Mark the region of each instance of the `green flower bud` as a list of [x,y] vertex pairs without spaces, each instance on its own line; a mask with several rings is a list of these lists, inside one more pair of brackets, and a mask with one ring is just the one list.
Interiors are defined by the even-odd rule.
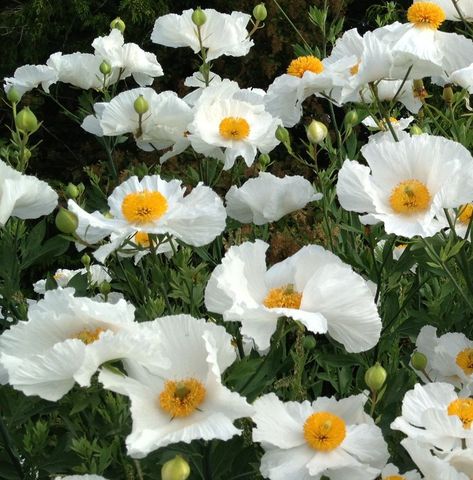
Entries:
[[72,212],[66,209],[61,207],[55,218],[55,224],[58,230],[66,234],[71,234],[75,232],[78,226],[78,219],[76,215]]
[[352,127],[358,123],[359,122],[359,118],[358,114],[356,110],[352,110],[348,112],[347,112],[344,119],[344,123],[346,127]]
[[111,65],[105,60],[103,60],[100,65],[99,69],[102,74],[105,75],[109,75],[111,72]]
[[18,91],[15,87],[11,87],[8,91],[7,96],[8,101],[13,104],[13,103],[17,103],[20,101],[21,97],[21,96]]
[[256,20],[260,22],[264,21],[267,17],[267,10],[264,3],[259,3],[261,4],[256,5],[253,10],[253,16]]
[[411,357],[411,364],[414,369],[422,371],[426,368],[428,361],[427,356],[422,353],[417,351],[416,350]]
[[280,126],[277,127],[275,134],[276,139],[285,144],[289,144],[290,142],[290,138],[289,131],[284,127],[280,125]]
[[380,390],[383,386],[385,382],[387,377],[387,373],[385,369],[381,365],[378,361],[374,366],[371,367],[366,371],[364,379],[366,384],[372,391],[376,392]]
[[327,137],[328,131],[327,127],[321,122],[314,120],[312,120],[307,129],[307,137],[310,143],[315,144],[319,144]]
[[198,27],[200,27],[206,23],[206,16],[203,10],[199,7],[197,7],[192,14],[191,18],[194,24]]
[[166,462],[163,466],[161,470],[161,480],[186,480],[190,475],[190,467],[188,463],[184,458],[177,454],[173,459]]
[[410,134],[413,135],[419,135],[424,133],[422,129],[417,125],[414,124],[414,125],[410,127]]
[[303,339],[303,348],[308,351],[313,350],[316,346],[316,341],[314,337],[309,335],[306,335]]
[[134,108],[136,112],[140,115],[142,115],[147,112],[149,108],[149,104],[143,96],[144,95],[139,95],[137,99],[135,100],[134,104]]
[[81,262],[86,268],[90,266],[91,262],[91,259],[89,255],[88,254],[84,254],[81,258]]
[[111,286],[109,282],[108,282],[105,281],[100,284],[99,289],[100,293],[106,296],[111,292]]
[[443,90],[442,97],[444,101],[447,105],[451,105],[452,104],[454,99],[454,95],[452,87],[450,85],[446,85]]
[[25,162],[28,162],[31,157],[32,153],[31,152],[28,148],[25,147],[23,150],[22,156],[22,160]]
[[17,114],[16,119],[16,125],[18,129],[23,131],[29,133],[36,131],[38,127],[38,122],[36,117],[29,107],[25,107]]
[[261,168],[265,169],[271,162],[270,156],[268,154],[264,153],[259,155],[258,161],[261,167]]
[[116,17],[115,19],[111,21],[110,26],[111,29],[117,29],[123,34],[125,30],[126,26],[124,21],[119,17]]
[[78,187],[72,183],[70,183],[66,186],[65,191],[65,192],[68,198],[75,199],[79,196],[80,192]]

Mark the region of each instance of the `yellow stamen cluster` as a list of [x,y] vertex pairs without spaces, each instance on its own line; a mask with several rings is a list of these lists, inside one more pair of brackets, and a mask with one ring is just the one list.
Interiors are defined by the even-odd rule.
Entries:
[[438,29],[445,20],[446,18],[446,14],[442,8],[433,2],[419,2],[414,4],[408,9],[407,18],[409,22],[420,28]]
[[393,189],[389,200],[391,206],[395,213],[407,215],[413,214],[426,211],[429,207],[431,202],[431,196],[427,187],[421,182],[415,179],[411,179],[402,182]]
[[226,140],[243,140],[248,137],[250,131],[250,127],[248,123],[244,118],[236,117],[226,117],[219,123],[219,132],[221,136]]
[[100,336],[101,333],[105,331],[105,329],[101,328],[95,328],[97,329],[89,330],[83,330],[76,334],[71,338],[73,338],[81,340],[84,344],[88,345],[98,340]]
[[459,398],[451,402],[448,406],[448,414],[458,416],[462,422],[465,429],[470,429],[471,425],[473,421],[473,399],[469,398]]
[[146,224],[157,220],[165,214],[168,208],[168,203],[165,197],[160,192],[144,190],[145,191],[130,193],[124,197],[121,208],[123,215],[128,222],[138,224]]
[[456,364],[463,370],[466,375],[470,375],[473,374],[473,348],[466,348],[457,354],[456,359]]
[[301,56],[296,59],[292,60],[287,70],[287,74],[299,77],[300,78],[308,71],[316,74],[320,74],[324,70],[324,66],[322,62],[317,57],[309,55],[310,56]]
[[353,75],[357,74],[359,70],[360,62],[357,63],[353,66],[350,68],[350,74]]
[[389,475],[391,476],[383,477],[382,480],[406,480],[406,477],[399,475]]
[[472,203],[461,206],[458,217],[458,221],[463,224],[467,226],[470,222],[471,218],[473,215],[473,205]]
[[190,415],[201,405],[205,398],[206,394],[206,390],[203,384],[199,381],[193,378],[190,378],[179,381],[175,381],[169,380],[165,382],[164,389],[159,396],[159,406],[166,412],[170,414],[171,418],[180,417],[186,417]]
[[277,288],[270,289],[268,293],[263,302],[264,305],[268,308],[284,308],[299,309],[301,302],[302,298],[302,294],[294,290],[294,286],[291,284],[285,286]]
[[134,235],[133,240],[134,243],[144,248],[148,248],[150,245],[150,239],[148,233],[140,231]]
[[304,432],[304,437],[309,446],[315,450],[328,452],[338,447],[343,441],[346,435],[346,425],[343,419],[329,412],[317,412],[308,417],[304,424],[303,430]]
[[[379,122],[379,126],[380,130],[386,131],[389,129],[388,122],[385,120],[383,120]],[[394,117],[389,117],[389,123],[392,125],[398,124],[400,122]]]

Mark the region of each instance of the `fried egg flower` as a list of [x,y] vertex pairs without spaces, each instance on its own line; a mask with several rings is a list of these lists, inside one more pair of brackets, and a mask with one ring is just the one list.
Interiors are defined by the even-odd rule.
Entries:
[[450,218],[453,222],[456,235],[466,240],[470,240],[471,234],[472,229],[470,225],[472,221],[473,213],[473,203],[468,203],[459,207],[456,213],[452,210],[449,212]]
[[[250,15],[234,11],[230,15],[217,12],[213,9],[203,9],[206,19],[205,23],[200,28],[200,34],[202,42],[202,47],[206,49],[206,60],[211,61],[223,55],[238,57],[246,55],[254,43],[249,37],[246,27],[251,17]],[[151,36],[152,42],[169,47],[191,47],[194,53],[202,51],[196,26],[192,20],[193,9],[183,11],[181,15],[170,14],[159,17],[156,21]]]
[[188,443],[196,439],[210,440],[215,439],[227,440],[241,432],[232,424],[237,418],[251,416],[254,410],[238,393],[231,391],[222,385],[220,376],[224,371],[236,358],[235,350],[231,343],[232,338],[222,327],[185,315],[174,315],[141,324],[143,330],[157,335],[162,342],[161,351],[164,356],[170,359],[172,369],[144,368],[131,361],[126,362],[127,376],[118,375],[106,370],[102,370],[99,377],[105,388],[129,397],[131,401],[132,431],[126,440],[128,454],[135,458],[142,458],[152,451],[177,442]]
[[320,397],[314,402],[305,401],[301,403],[280,401],[273,392],[261,397],[253,403],[257,413],[252,417],[256,427],[253,431],[253,441],[261,443],[265,451],[261,461],[260,471],[264,477],[273,480],[302,479],[307,480],[311,479],[318,480],[323,476],[333,479],[358,478],[373,480],[379,475],[389,456],[381,431],[363,409],[367,397],[362,394],[338,400],[334,398]]
[[[467,149],[460,144],[441,137],[424,135],[405,136],[398,142],[383,140],[367,144],[360,150],[368,163],[367,167],[355,161],[346,160],[338,174],[337,193],[341,206],[347,210],[367,214],[360,217],[362,224],[373,224],[383,221],[386,232],[400,235],[410,238],[415,236],[430,237],[447,225],[443,212],[443,208],[455,208],[472,200],[473,176],[473,158]],[[445,178],[450,178],[449,182],[445,184]]]
[[261,225],[278,220],[287,214],[305,207],[308,203],[322,198],[322,194],[316,193],[310,182],[300,176],[287,176],[280,178],[266,172],[260,172],[258,177],[247,181],[240,187],[232,186],[226,195],[226,208],[228,216],[237,220],[242,223],[253,223],[257,225]]
[[57,401],[71,389],[76,381],[83,386],[88,386],[92,376],[101,363],[111,360],[133,357],[139,362],[143,357],[147,363],[155,362],[165,366],[170,366],[158,350],[160,340],[156,337],[152,342],[148,339],[149,335],[140,335],[137,325],[134,321],[134,307],[122,299],[113,304],[99,302],[83,297],[74,297],[74,289],[67,288],[47,291],[44,298],[29,308],[27,321],[22,321],[12,326],[0,336],[0,362],[7,371],[9,384],[27,395],[36,395],[48,400]]
[[205,305],[209,311],[222,314],[225,321],[237,321],[241,323],[241,334],[254,340],[259,350],[263,351],[270,346],[270,339],[276,328],[278,318],[285,316],[300,322],[310,331],[316,333],[327,333],[340,343],[350,352],[359,352],[367,350],[375,346],[380,336],[381,322],[374,300],[374,296],[364,279],[332,253],[317,245],[303,246],[297,253],[267,270],[265,262],[265,253],[269,245],[259,240],[231,247],[211,275],[205,291]]
[[180,180],[165,181],[158,175],[144,177],[140,182],[136,176],[130,178],[114,189],[108,200],[110,215],[106,216],[97,211],[89,214],[70,199],[67,207],[78,216],[79,224],[76,234],[87,243],[95,243],[113,233],[124,235],[134,235],[140,232],[148,234],[169,235],[189,245],[196,246],[206,245],[215,239],[225,228],[226,214],[221,198],[208,187],[198,184],[187,196]]
[[[452,0],[431,0],[429,2],[439,6],[444,12],[447,20],[456,21],[462,21],[459,12],[460,11],[463,18],[469,21],[473,21],[473,2],[470,0],[455,0],[456,8]],[[414,0],[413,3],[418,3],[422,0]]]
[[381,473],[381,480],[421,480],[422,477],[420,475],[416,470],[412,470],[402,474],[400,474],[399,470],[394,464],[388,463],[383,469]]
[[470,427],[473,420],[473,399],[456,393],[453,385],[446,383],[437,382],[424,385],[416,384],[414,388],[405,394],[402,406],[402,415],[396,418],[391,425],[391,429],[401,431],[411,439],[420,441],[439,450],[448,451],[454,448],[460,448],[464,444],[470,449],[473,445],[473,431]]
[[386,137],[391,137],[392,139],[392,134],[389,128],[388,123],[389,122],[395,133],[399,135],[399,133],[405,131],[414,120],[412,116],[406,118],[402,118],[398,119],[394,117],[389,117],[389,120],[384,119],[380,121],[375,120],[372,116],[369,116],[362,121],[365,126],[378,132],[371,135],[370,134],[369,141],[377,140],[376,141],[381,140]]
[[52,212],[57,204],[58,196],[54,190],[45,182],[40,180],[33,176],[22,174],[9,166],[4,162],[0,160],[0,227],[4,226],[11,216],[23,219],[35,219]]
[[469,340],[463,333],[451,332],[444,334],[437,338],[437,329],[429,325],[425,325],[419,332],[416,342],[416,350],[427,357],[427,365],[425,371],[428,377],[422,372],[417,371],[418,374],[424,381],[445,382],[453,384],[457,388],[472,386],[473,380],[473,341]]
[[49,87],[53,84],[57,82],[58,78],[55,70],[46,65],[23,65],[15,70],[13,77],[5,78],[3,87],[6,95],[11,88],[15,88],[20,96],[38,87],[40,84],[45,92],[49,93]]

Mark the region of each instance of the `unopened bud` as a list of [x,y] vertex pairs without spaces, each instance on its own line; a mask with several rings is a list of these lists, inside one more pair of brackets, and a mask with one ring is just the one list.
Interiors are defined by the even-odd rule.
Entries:
[[422,371],[426,368],[428,361],[427,357],[423,353],[416,351],[411,357],[411,364],[414,369]]
[[442,97],[445,102],[447,105],[451,105],[452,104],[454,99],[454,95],[452,87],[450,85],[446,85],[443,90]]
[[65,191],[65,192],[68,198],[75,199],[79,196],[80,192],[78,187],[72,183],[70,183],[66,186]]
[[366,384],[370,389],[371,391],[376,392],[380,390],[383,386],[385,382],[387,377],[387,373],[385,369],[381,365],[378,361],[374,366],[371,367],[366,371],[364,379]]
[[411,135],[419,135],[424,133],[422,129],[417,125],[414,125],[410,127],[410,131]]
[[359,119],[359,118],[358,114],[356,110],[350,110],[350,111],[346,113],[344,120],[345,126],[348,127],[352,127],[358,123]]
[[31,111],[29,107],[25,107],[17,114],[16,119],[16,125],[18,129],[23,131],[29,133],[36,131],[38,127],[38,122],[35,114]]
[[413,93],[415,98],[417,98],[422,101],[423,100],[428,96],[428,94],[427,90],[426,90],[422,79],[417,79],[413,81]]
[[71,234],[75,232],[78,226],[78,219],[76,215],[72,212],[66,209],[61,207],[55,218],[55,224],[59,231],[66,234]]
[[83,254],[81,258],[81,262],[86,268],[90,266],[91,262],[91,259],[89,255],[87,254]]
[[110,26],[111,29],[117,29],[122,33],[124,33],[126,27],[125,23],[120,17],[116,17],[115,19],[111,21]]
[[103,60],[100,65],[99,69],[102,74],[105,75],[109,75],[111,72],[111,66],[107,61]]
[[259,155],[258,161],[260,165],[263,170],[267,167],[268,167],[271,162],[270,156],[268,154],[264,153]]
[[327,127],[321,122],[314,120],[312,120],[307,129],[307,137],[310,143],[315,144],[319,144],[327,137],[328,131]]
[[31,157],[32,153],[31,152],[28,148],[25,147],[23,150],[22,155],[22,161],[24,162],[28,162]]
[[111,286],[109,282],[108,282],[105,281],[101,283],[99,287],[99,290],[102,295],[107,296],[111,291]]
[[316,346],[316,341],[314,337],[309,335],[306,335],[303,339],[303,348],[308,351],[313,350]]
[[161,470],[161,480],[185,480],[189,477],[191,472],[190,467],[188,463],[184,458],[177,454],[173,459],[166,462],[163,466]]
[[207,19],[205,14],[203,10],[199,7],[193,11],[191,18],[193,23],[198,27],[200,27],[205,24]]
[[149,108],[149,104],[143,96],[144,95],[139,95],[137,99],[135,100],[134,104],[134,108],[136,112],[140,115],[142,115],[147,112]]
[[280,126],[277,127],[275,134],[276,139],[285,144],[289,144],[290,142],[290,138],[289,131],[284,127],[280,125]]
[[257,21],[262,22],[267,18],[267,10],[264,3],[259,3],[261,4],[256,5],[253,10],[253,16]]
[[18,91],[15,87],[11,87],[8,91],[7,96],[8,101],[13,104],[13,103],[17,103],[20,101],[21,97],[21,96]]

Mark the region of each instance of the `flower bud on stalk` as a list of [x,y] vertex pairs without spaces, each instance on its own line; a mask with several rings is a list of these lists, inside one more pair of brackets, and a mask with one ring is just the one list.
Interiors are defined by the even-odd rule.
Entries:
[[410,129],[411,136],[412,135],[419,135],[424,133],[422,129],[417,125],[413,125]]
[[383,386],[385,382],[387,377],[387,373],[385,369],[381,365],[378,361],[374,366],[371,367],[366,371],[364,379],[366,384],[372,392],[378,392]]
[[161,480],[185,480],[189,477],[190,473],[190,468],[188,462],[184,458],[177,454],[173,459],[166,462],[163,466],[161,470]]
[[427,358],[423,353],[416,351],[411,357],[411,362],[412,366],[415,370],[424,371],[426,367],[428,362]]
[[321,122],[314,120],[312,120],[307,129],[307,137],[310,143],[315,144],[319,144],[327,137],[328,131],[327,127]]
[[107,61],[103,60],[100,65],[99,69],[102,74],[105,75],[109,75],[111,72],[111,66]]
[[253,17],[259,22],[263,22],[267,17],[267,10],[264,3],[259,3],[261,4],[256,5],[253,10]]
[[99,289],[100,293],[106,297],[111,291],[111,286],[109,282],[108,282],[105,281],[100,284]]
[[66,188],[65,191],[66,194],[68,198],[75,199],[79,196],[80,192],[78,187],[72,183],[69,183]]
[[66,209],[61,207],[55,218],[55,224],[59,231],[66,234],[71,234],[75,232],[78,226],[78,219],[76,215],[72,212]]
[[290,144],[290,138],[289,131],[284,127],[280,125],[280,126],[277,127],[275,134],[276,139],[283,143],[284,144]]
[[38,122],[36,117],[29,107],[25,107],[17,114],[16,119],[16,125],[18,129],[23,131],[27,133],[32,133],[38,129]]
[[454,96],[453,90],[451,86],[447,84],[444,88],[443,90],[442,97],[445,103],[449,106],[450,106],[453,104]]
[[89,267],[91,263],[91,259],[89,255],[88,254],[84,254],[81,258],[81,262],[84,266],[84,267],[88,268]]
[[8,91],[7,96],[8,101],[13,104],[13,103],[17,103],[20,101],[21,97],[18,91],[15,87],[11,87]]
[[417,79],[413,81],[413,91],[414,97],[415,97],[422,101],[428,96],[427,90],[425,89],[424,84],[422,79]]
[[344,119],[345,126],[348,128],[355,126],[358,122],[359,118],[358,114],[356,110],[352,110],[348,112],[347,112]]
[[206,16],[203,10],[199,7],[193,11],[191,18],[193,23],[198,27],[199,27],[203,26],[206,22]]
[[264,153],[259,155],[258,161],[261,169],[263,171],[268,167],[271,162],[270,156],[268,154]]
[[123,34],[125,30],[126,26],[124,21],[119,17],[116,17],[115,19],[111,21],[110,26],[111,29],[117,29]]
[[136,112],[140,115],[142,115],[147,112],[149,108],[149,104],[143,96],[144,95],[139,95],[137,99],[135,100],[134,104],[134,108]]

